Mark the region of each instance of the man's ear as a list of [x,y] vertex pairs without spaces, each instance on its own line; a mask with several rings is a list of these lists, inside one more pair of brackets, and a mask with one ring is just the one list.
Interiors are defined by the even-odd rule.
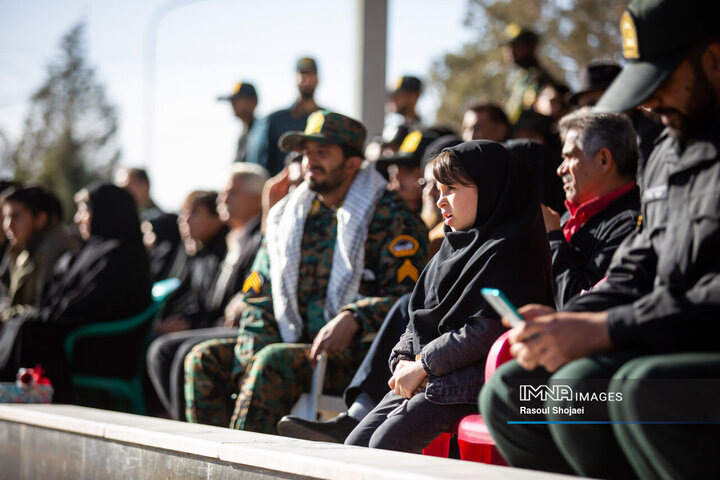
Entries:
[[346,167],[350,173],[355,174],[360,169],[363,159],[360,155],[354,155],[349,157],[348,156],[346,163]]
[[615,164],[613,156],[611,152],[607,147],[604,147],[599,150],[597,154],[599,158],[601,170],[605,173],[611,171],[615,166]]
[[720,43],[714,42],[708,45],[703,53],[701,58],[703,69],[712,85],[718,90],[720,90]]

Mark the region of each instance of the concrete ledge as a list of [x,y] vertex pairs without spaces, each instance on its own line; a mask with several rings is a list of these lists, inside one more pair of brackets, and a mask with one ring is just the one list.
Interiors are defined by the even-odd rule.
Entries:
[[425,479],[449,478],[456,480],[475,478],[520,480],[562,478],[570,477],[482,464],[318,442],[310,442],[277,436],[261,434],[67,405],[40,405],[0,404],[0,463],[9,476],[3,478],[239,478],[267,478],[382,479],[410,478]]

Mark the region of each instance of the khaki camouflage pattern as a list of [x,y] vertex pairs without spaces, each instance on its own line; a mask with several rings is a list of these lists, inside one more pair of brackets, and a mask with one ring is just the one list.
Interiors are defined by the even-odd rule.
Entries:
[[309,115],[304,132],[293,131],[283,134],[279,140],[279,145],[282,151],[298,150],[302,149],[304,142],[308,140],[347,146],[362,153],[367,133],[366,128],[358,121],[344,115],[326,110],[319,110]]
[[[336,236],[336,210],[315,201],[306,220],[301,247],[302,253],[297,294],[300,314],[305,321],[302,337],[299,344],[283,344],[273,312],[270,276],[270,262],[266,246],[262,245],[254,262],[250,276],[256,275],[261,281],[247,282],[244,289],[245,308],[241,317],[238,339],[234,342],[209,341],[197,346],[185,360],[187,421],[215,424],[231,416],[224,397],[217,397],[215,392],[236,392],[241,384],[231,421],[233,428],[273,433],[278,419],[288,413],[302,391],[307,391],[311,375],[308,353],[309,345],[325,323],[323,311]],[[427,230],[419,219],[394,192],[386,192],[380,200],[370,225],[365,248],[366,271],[360,286],[362,299],[343,308],[355,312],[360,323],[359,339],[365,333],[377,331],[387,313],[399,296],[412,291],[419,272],[424,268],[427,254]],[[325,390],[340,394],[351,379],[370,345],[355,342],[343,355],[331,357],[326,371]],[[232,383],[222,388],[213,384],[219,381]],[[221,367],[217,361],[220,357],[224,363]],[[227,352],[234,349],[234,356]],[[217,372],[220,367],[225,373]],[[259,292],[253,287],[259,285]]]
[[532,66],[527,69],[522,68],[518,68],[509,75],[506,82],[506,87],[509,91],[508,98],[504,106],[504,109],[510,123],[515,124],[518,120],[523,110],[527,110],[532,108],[541,87],[548,79],[547,74],[537,66]]

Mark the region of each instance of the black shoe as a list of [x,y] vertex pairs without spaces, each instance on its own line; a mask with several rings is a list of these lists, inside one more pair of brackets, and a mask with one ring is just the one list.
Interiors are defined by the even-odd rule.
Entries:
[[342,413],[335,418],[322,422],[310,421],[291,415],[285,416],[277,423],[277,429],[280,435],[295,438],[316,441],[321,441],[337,443],[343,443],[352,430],[360,423],[345,413]]

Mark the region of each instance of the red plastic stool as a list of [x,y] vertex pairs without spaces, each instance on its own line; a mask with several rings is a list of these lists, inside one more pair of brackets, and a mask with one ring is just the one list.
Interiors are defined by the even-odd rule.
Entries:
[[489,464],[501,465],[506,466],[507,464],[495,447],[495,443],[488,430],[483,418],[480,414],[465,416],[461,421],[458,427],[458,443],[461,459],[466,460]]
[[455,434],[446,432],[441,434],[437,437],[426,447],[422,450],[422,454],[428,456],[433,456],[445,458],[449,456],[450,443],[452,438]]

